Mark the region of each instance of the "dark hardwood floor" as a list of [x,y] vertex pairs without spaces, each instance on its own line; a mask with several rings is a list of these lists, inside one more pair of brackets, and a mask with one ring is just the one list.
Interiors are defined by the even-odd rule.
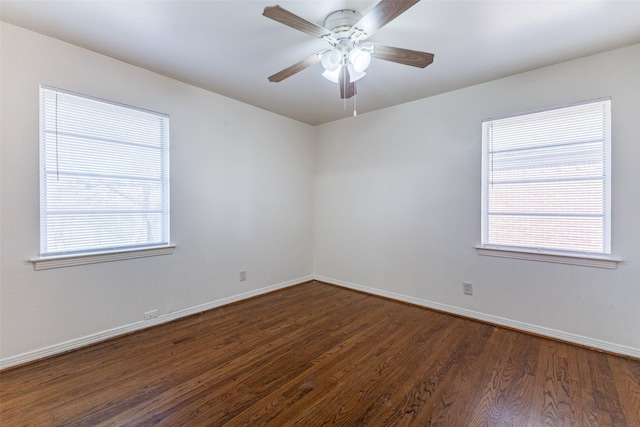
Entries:
[[224,307],[0,373],[0,422],[2,426],[104,425],[113,426],[154,425],[177,426],[229,425],[310,426],[330,425],[361,426],[640,426],[640,361],[610,355],[320,283],[310,282]]

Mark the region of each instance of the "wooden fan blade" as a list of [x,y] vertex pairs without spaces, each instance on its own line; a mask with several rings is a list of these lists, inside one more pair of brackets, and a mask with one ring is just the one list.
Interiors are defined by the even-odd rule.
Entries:
[[418,0],[381,0],[377,5],[364,16],[353,26],[352,33],[358,30],[362,30],[365,34],[363,40],[369,37],[381,28],[420,1]]
[[319,51],[308,57],[278,72],[267,78],[271,82],[279,82],[311,66],[320,61],[320,56],[325,51]]
[[267,17],[285,25],[303,32],[315,37],[321,38],[326,35],[330,35],[332,32],[316,24],[306,20],[286,10],[279,6],[264,7],[263,16]]
[[371,55],[372,57],[384,60],[421,68],[424,68],[433,62],[434,56],[433,54],[424,52],[400,48],[371,43],[374,47],[374,50]]
[[356,92],[355,83],[350,81],[350,78],[348,70],[346,66],[342,66],[339,76],[340,95],[341,99],[350,98],[354,96]]

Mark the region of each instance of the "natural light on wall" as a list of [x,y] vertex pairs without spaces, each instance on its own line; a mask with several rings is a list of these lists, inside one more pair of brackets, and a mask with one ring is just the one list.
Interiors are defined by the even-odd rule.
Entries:
[[482,247],[501,249],[509,248],[551,253],[595,255],[607,255],[611,253],[610,232],[610,192],[611,181],[610,162],[611,140],[609,98],[532,113],[497,119],[485,120],[483,124]]

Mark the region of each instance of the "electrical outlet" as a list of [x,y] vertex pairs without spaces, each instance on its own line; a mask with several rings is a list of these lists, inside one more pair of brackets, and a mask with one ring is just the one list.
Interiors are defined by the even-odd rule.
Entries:
[[240,271],[240,281],[246,281],[246,271]]
[[463,293],[466,295],[473,295],[473,290],[472,283],[470,282],[463,282]]
[[158,310],[156,309],[144,313],[144,320],[148,320],[159,317],[158,316]]

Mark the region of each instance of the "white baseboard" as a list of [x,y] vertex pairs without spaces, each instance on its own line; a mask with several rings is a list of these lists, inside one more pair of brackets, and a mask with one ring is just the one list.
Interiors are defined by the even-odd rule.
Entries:
[[453,306],[409,296],[397,293],[369,287],[327,277],[315,275],[313,279],[323,282],[359,291],[421,306],[501,326],[580,345],[586,347],[640,359],[640,349],[600,340],[562,331],[527,323]]
[[140,321],[57,344],[44,348],[5,358],[0,360],[0,370],[6,369],[81,348],[89,345],[165,323],[245,299],[309,281],[313,279],[312,275],[296,279],[250,291],[167,314],[148,320]]

